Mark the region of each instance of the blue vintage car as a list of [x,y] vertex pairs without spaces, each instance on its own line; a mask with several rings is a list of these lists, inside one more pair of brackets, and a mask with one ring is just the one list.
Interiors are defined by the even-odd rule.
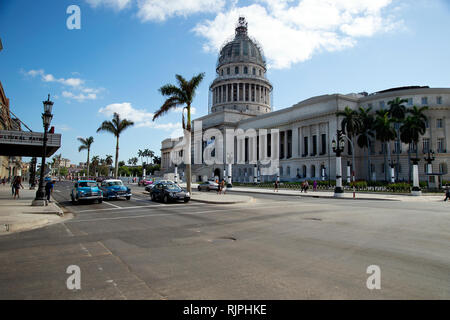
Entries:
[[77,204],[81,201],[90,200],[98,200],[98,203],[102,203],[103,199],[103,193],[98,186],[97,181],[85,180],[80,180],[75,183],[71,191],[71,199],[73,204]]
[[103,192],[103,197],[107,199],[117,199],[121,197],[123,197],[127,199],[125,200],[130,200],[132,195],[131,190],[131,189],[125,186],[121,180],[117,180],[109,179],[110,180],[105,180],[101,182],[101,186],[100,187]]

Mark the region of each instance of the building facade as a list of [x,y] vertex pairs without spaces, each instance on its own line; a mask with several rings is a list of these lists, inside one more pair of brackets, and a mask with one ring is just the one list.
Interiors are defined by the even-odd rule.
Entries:
[[[220,52],[216,69],[217,76],[210,87],[209,114],[194,120],[194,129],[199,122],[203,130],[214,129],[221,133],[221,143],[227,147],[226,130],[279,129],[279,173],[281,181],[296,181],[305,179],[334,180],[336,175],[336,161],[332,146],[332,141],[341,125],[342,118],[335,115],[347,107],[356,110],[360,107],[371,107],[373,112],[379,109],[388,109],[388,102],[398,97],[407,100],[406,109],[415,106],[429,106],[425,113],[428,119],[427,129],[417,145],[409,146],[392,140],[389,144],[390,157],[398,171],[395,178],[400,181],[408,181],[410,175],[409,168],[409,157],[415,155],[422,159],[419,166],[420,180],[426,180],[428,173],[442,174],[443,180],[450,180],[448,165],[450,155],[447,151],[450,146],[446,136],[450,129],[450,88],[408,87],[390,89],[371,94],[363,93],[321,95],[305,100],[291,107],[272,112],[272,85],[266,77],[266,63],[260,46],[247,35],[247,23],[240,17],[236,30],[235,38],[223,46]],[[204,180],[216,177],[220,179],[229,175],[226,163],[233,159],[235,163],[240,160],[245,163],[232,166],[232,179],[239,182],[272,181],[277,178],[277,174],[264,176],[260,175],[259,163],[251,160],[251,155],[257,148],[260,139],[249,136],[240,141],[234,136],[234,149],[223,148],[222,163],[213,165],[199,164],[192,164],[192,176],[194,181]],[[374,138],[369,150],[358,148],[355,138],[354,165],[351,144],[347,142],[342,161],[345,180],[352,167],[358,180],[390,181],[390,175],[383,145]],[[162,144],[162,173],[174,173],[174,167],[170,155],[179,140],[165,139]],[[198,146],[193,132],[192,137],[192,161],[199,158],[210,143],[215,143],[216,137],[208,137]],[[423,159],[430,150],[434,150],[436,159],[433,163],[432,172],[427,172],[426,163]],[[238,147],[242,152],[244,159],[236,159]],[[180,166],[179,170],[184,170],[184,166]]]

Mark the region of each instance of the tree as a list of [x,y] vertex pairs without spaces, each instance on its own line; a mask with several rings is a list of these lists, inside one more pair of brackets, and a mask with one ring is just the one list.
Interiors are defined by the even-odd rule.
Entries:
[[142,151],[140,148],[138,151],[138,156],[141,160],[141,164],[143,164],[143,158],[145,155],[145,151]]
[[353,148],[354,144],[354,136],[357,135],[360,130],[361,126],[360,118],[358,112],[352,109],[347,105],[343,111],[339,111],[335,114],[339,117],[340,116],[344,117],[343,118],[341,123],[341,127],[343,131],[347,136],[351,142],[352,146],[352,157],[353,159],[352,164],[353,168],[353,172],[356,165],[355,162],[355,156]]
[[[119,168],[122,167],[126,165],[125,161],[119,161]],[[112,161],[112,159],[110,160]],[[112,162],[110,163],[112,164]]]
[[94,138],[91,136],[92,137],[84,138],[78,138],[78,140],[81,144],[81,146],[79,146],[78,151],[80,152],[83,150],[87,150],[87,175],[89,178],[89,167],[90,153],[90,149],[93,142],[94,142]]
[[407,103],[407,99],[401,99],[398,97],[388,102],[389,108],[389,115],[393,120],[395,125],[398,150],[396,150],[397,159],[396,170],[396,179],[397,181],[399,176],[400,154],[400,134],[399,129],[401,124],[405,118],[406,112],[406,108],[403,103]]
[[52,167],[57,167],[58,169],[58,177],[62,176],[61,175],[60,170],[60,165],[62,157],[62,156],[60,153],[59,155],[55,155],[52,160],[53,160]]
[[371,181],[372,176],[371,173],[371,165],[370,156],[371,142],[374,137],[373,126],[374,128],[374,121],[375,121],[374,117],[371,113],[372,108],[370,106],[366,109],[359,107],[360,129],[358,133],[357,143],[359,147],[363,149],[366,148],[367,150],[367,155],[368,181]]
[[154,156],[154,152],[153,151],[149,149],[145,149],[144,152],[144,156],[145,154],[147,164],[149,164],[149,157],[152,160]]
[[115,169],[115,177],[117,180],[118,174],[118,169],[119,147],[119,141],[121,133],[128,128],[134,125],[134,122],[130,121],[126,119],[121,119],[119,113],[114,113],[112,121],[104,121],[101,125],[97,130],[97,132],[103,131],[108,132],[112,134],[116,137],[116,146]]
[[[393,120],[389,116],[389,111],[381,109],[376,111],[376,116],[374,124],[374,128],[376,132],[376,136],[378,140],[380,140],[384,147],[384,154],[385,180],[388,181],[387,175],[388,171],[387,163],[391,161],[390,154],[390,142],[396,138],[396,132],[393,126]],[[387,162],[386,162],[386,150],[387,152]]]
[[427,106],[421,107],[414,106],[406,112],[408,115],[400,128],[400,138],[403,143],[408,144],[408,152],[409,174],[409,182],[411,179],[411,147],[412,143],[416,143],[416,158],[418,158],[418,149],[417,145],[419,140],[420,135],[423,135],[426,131],[426,126],[427,118],[424,113],[428,108]]
[[99,156],[94,156],[91,161],[93,169],[94,175],[95,177],[96,173],[96,170],[100,162],[100,160]]
[[137,157],[133,157],[128,160],[128,164],[131,165],[136,166],[138,162],[138,158]]
[[157,156],[154,156],[153,159],[153,163],[156,164],[161,165],[161,157]]
[[[182,111],[182,126],[185,131],[185,142],[187,143],[187,147],[190,148],[191,144],[191,108],[193,100],[195,96],[196,90],[206,75],[204,73],[200,73],[188,81],[180,75],[176,75],[178,86],[170,84],[162,86],[159,90],[163,96],[168,97],[164,103],[154,115],[153,120],[154,121],[172,109],[185,105]],[[187,191],[192,193],[191,186],[191,168],[190,149],[187,153],[186,173],[187,185]],[[185,124],[184,111],[186,110],[187,114],[187,120]]]

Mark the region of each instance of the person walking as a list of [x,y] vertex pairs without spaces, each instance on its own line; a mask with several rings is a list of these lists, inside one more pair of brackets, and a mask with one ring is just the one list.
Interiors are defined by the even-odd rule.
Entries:
[[21,187],[23,189],[24,187],[22,185],[22,180],[20,176],[17,176],[14,180],[13,184],[14,194],[14,199],[18,199],[20,198],[20,194],[19,192]]
[[277,179],[274,184],[274,192],[278,192],[279,185],[279,181]]
[[304,190],[306,194],[307,192],[307,191],[309,188],[309,182],[306,180],[304,184]]
[[216,182],[218,185],[218,189],[217,194],[220,195],[222,190],[222,185],[221,184],[217,179],[216,181],[218,182]]
[[448,201],[446,200],[450,199],[450,186],[447,184],[446,186],[445,197],[444,201]]
[[53,186],[53,181],[51,180],[47,182],[45,186],[45,194],[48,201],[50,202],[50,197],[53,191],[54,185]]
[[313,187],[313,191],[316,192],[317,190],[317,182],[318,181],[314,180]]
[[225,196],[226,192],[226,186],[224,178],[221,182],[221,186],[220,184],[222,194],[224,194]]

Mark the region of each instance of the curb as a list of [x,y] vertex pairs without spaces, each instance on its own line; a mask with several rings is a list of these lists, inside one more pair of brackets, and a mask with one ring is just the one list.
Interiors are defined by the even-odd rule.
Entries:
[[403,200],[394,199],[372,198],[356,197],[355,199],[351,198],[344,197],[340,198],[337,198],[333,196],[318,195],[310,194],[312,195],[298,194],[287,194],[271,192],[257,192],[249,190],[250,191],[230,190],[228,192],[239,193],[243,193],[264,194],[271,195],[290,196],[295,197],[316,198],[330,199],[349,200],[360,200],[387,201],[399,201],[401,202]]

